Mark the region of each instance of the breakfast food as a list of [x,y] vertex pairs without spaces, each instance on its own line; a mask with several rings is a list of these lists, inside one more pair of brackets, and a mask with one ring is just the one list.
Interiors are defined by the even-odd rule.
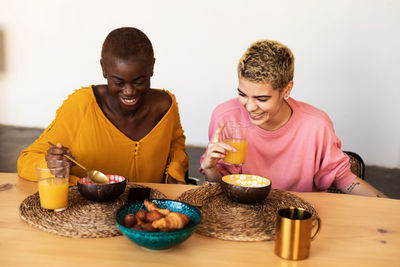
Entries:
[[146,198],[144,201],[144,204],[148,211],[153,211],[155,210],[164,215],[168,215],[170,212],[170,210],[168,209],[159,209],[154,203],[149,201]]
[[157,220],[152,223],[152,226],[157,229],[159,229],[163,231],[168,230],[175,230],[183,228],[189,221],[189,217],[187,215],[174,212],[170,212],[168,215],[161,219]]
[[133,214],[127,214],[124,219],[124,224],[125,226],[130,228],[134,226],[133,225],[137,224],[137,220],[135,215]]
[[160,231],[166,232],[181,229],[191,220],[187,215],[175,212],[173,212],[168,209],[162,209],[158,208],[155,204],[147,200],[144,200],[144,204],[147,210],[139,210],[134,214],[130,213],[125,216],[124,221],[124,226],[138,230],[142,230],[151,232]]
[[140,211],[136,212],[135,217],[136,215],[137,220],[144,221],[146,220],[146,216],[147,212],[144,210],[138,210]]
[[147,222],[151,222],[156,221],[163,218],[164,216],[164,215],[160,213],[160,212],[156,210],[152,210],[152,211],[147,212],[145,219]]

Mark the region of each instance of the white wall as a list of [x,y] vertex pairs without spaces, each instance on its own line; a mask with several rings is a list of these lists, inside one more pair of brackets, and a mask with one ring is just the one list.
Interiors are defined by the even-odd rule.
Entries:
[[21,126],[46,127],[52,120],[63,99],[75,89],[91,84],[103,83],[99,62],[101,45],[105,37],[112,29],[123,26],[134,26],[143,30],[152,39],[157,59],[152,86],[171,90],[177,97],[188,144],[205,146],[207,142],[207,131],[210,114],[218,103],[236,96],[236,66],[238,59],[251,42],[265,38],[278,40],[288,45],[294,52],[296,59],[293,96],[326,111],[334,122],[337,134],[343,143],[343,149],[355,151],[362,155],[367,164],[389,167],[400,167],[400,118],[398,78],[400,57],[400,1],[393,0],[273,1],[266,0],[256,1],[209,0],[197,1],[135,1],[29,0],[1,0],[0,5],[0,30],[2,34],[4,68],[0,68],[0,123]]

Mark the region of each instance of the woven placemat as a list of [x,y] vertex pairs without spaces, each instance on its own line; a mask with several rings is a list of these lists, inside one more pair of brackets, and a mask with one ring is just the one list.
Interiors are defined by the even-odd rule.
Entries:
[[292,206],[306,209],[314,215],[318,214],[312,205],[295,195],[283,190],[271,189],[269,195],[263,202],[252,205],[242,204],[230,201],[223,193],[219,184],[214,184],[204,183],[206,184],[195,189],[189,190],[180,195],[177,200],[188,203],[197,207],[201,210],[202,216],[201,223],[196,232],[202,235],[225,240],[240,241],[267,241],[274,240],[277,211],[282,208],[286,208]]
[[[101,203],[88,200],[81,196],[76,186],[69,187],[69,200],[67,209],[61,212],[54,212],[41,208],[38,192],[29,196],[20,204],[20,214],[22,219],[33,226],[41,230],[63,236],[75,238],[101,238],[122,235],[115,223],[115,213],[126,201],[128,193],[130,187],[145,187],[137,184],[129,184],[123,194],[115,200]],[[151,189],[151,198],[158,199],[166,199],[166,195],[155,189]]]

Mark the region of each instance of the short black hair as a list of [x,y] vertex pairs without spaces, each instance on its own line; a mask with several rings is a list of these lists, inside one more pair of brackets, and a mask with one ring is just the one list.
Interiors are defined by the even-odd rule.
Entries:
[[105,58],[109,56],[115,57],[119,59],[129,59],[133,57],[137,57],[148,60],[152,60],[154,57],[154,53],[152,45],[149,39],[143,32],[136,28],[130,27],[123,27],[114,30],[109,33],[104,42],[102,48],[101,57]]

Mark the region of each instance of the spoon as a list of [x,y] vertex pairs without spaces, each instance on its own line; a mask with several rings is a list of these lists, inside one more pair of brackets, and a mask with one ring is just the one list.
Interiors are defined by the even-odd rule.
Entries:
[[[87,172],[87,175],[89,179],[96,183],[103,184],[107,184],[109,183],[109,179],[106,175],[99,171],[95,170],[89,170],[81,164],[74,159],[68,155],[64,154],[65,157],[70,160],[83,169]],[[55,145],[49,141],[48,140],[48,144],[53,147],[56,147],[56,145]]]

